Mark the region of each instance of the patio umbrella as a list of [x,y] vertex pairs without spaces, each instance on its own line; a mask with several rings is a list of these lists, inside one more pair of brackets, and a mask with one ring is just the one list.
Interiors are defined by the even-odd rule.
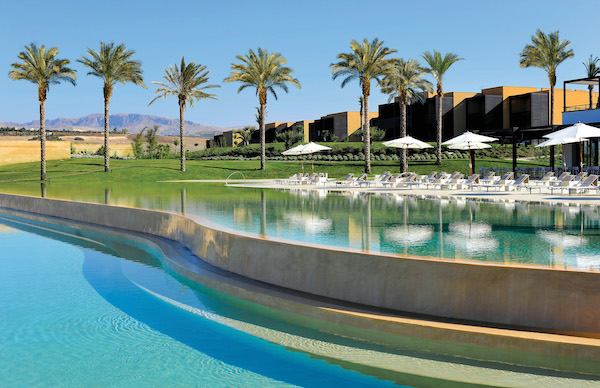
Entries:
[[[583,170],[583,162],[581,142],[587,140],[587,138],[600,138],[600,128],[594,127],[580,122],[573,125],[554,132],[543,136],[544,138],[553,139],[577,139],[580,143],[580,169]],[[576,141],[569,141],[571,142],[556,143],[559,144],[564,144],[573,143]],[[563,165],[565,165],[564,160],[564,146],[563,149]]]
[[282,155],[289,156],[296,156],[300,155],[301,157],[302,173],[304,172],[303,163],[303,159],[301,151],[301,150],[306,146],[301,144],[299,145],[294,147],[283,152],[282,151]]
[[[384,146],[405,149],[413,149],[434,148],[429,144],[414,138],[410,136],[406,136],[404,137],[384,142],[383,143]],[[406,157],[406,166],[408,166],[408,161]]]
[[[563,154],[563,168],[566,169],[566,162],[564,156],[564,144],[568,144],[575,143],[583,141],[587,141],[588,139],[568,137],[560,138],[562,137],[554,137],[556,138],[551,138],[535,146],[538,147],[543,147],[548,146],[561,145],[561,149]],[[581,146],[580,149],[581,152]],[[580,156],[581,158],[581,153]]]
[[327,150],[331,150],[331,148],[317,144],[313,142],[311,142],[302,147],[301,154],[311,154],[311,158],[312,170],[314,173],[314,160],[312,154],[323,151]]
[[[462,134],[446,141],[441,144],[444,145],[457,145],[455,146],[462,145],[460,146],[467,145],[465,148],[461,148],[449,147],[455,149],[464,149],[469,150],[469,161],[470,175],[473,175],[471,155],[471,150],[476,149],[489,148],[480,145],[480,144],[490,142],[497,141],[498,139],[492,137],[481,135],[467,131]],[[477,145],[472,144],[477,142]],[[480,148],[474,148],[476,147],[482,147]],[[469,148],[469,143],[471,145]]]
[[469,158],[469,166],[470,172],[469,176],[473,174],[473,165],[471,155],[471,150],[483,149],[487,148],[491,148],[491,146],[485,143],[479,142],[465,142],[463,143],[459,143],[453,144],[448,147],[451,149],[464,150],[468,150]]

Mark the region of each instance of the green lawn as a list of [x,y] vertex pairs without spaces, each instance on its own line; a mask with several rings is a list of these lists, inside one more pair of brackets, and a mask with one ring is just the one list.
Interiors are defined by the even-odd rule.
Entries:
[[[47,175],[51,181],[84,183],[89,182],[151,182],[163,180],[177,180],[224,179],[236,171],[241,171],[246,178],[284,178],[301,171],[301,162],[267,161],[266,171],[259,170],[260,161],[201,161],[195,160],[187,161],[187,171],[183,173],[179,171],[179,160],[111,160],[111,173],[103,173],[103,159],[68,159],[70,160],[52,161],[47,162]],[[0,183],[20,181],[38,181],[40,165],[36,163],[29,163],[0,166]],[[364,162],[335,161],[331,162],[315,161],[315,171],[328,173],[329,177],[336,178],[344,177],[348,173],[361,173],[364,169]],[[409,165],[409,170],[422,174],[427,174],[431,171],[460,171],[466,174],[468,170],[468,160],[443,160],[442,166],[436,166],[434,162],[428,161],[415,162]],[[476,161],[476,167],[495,167],[512,169],[511,160],[482,159]],[[373,161],[372,172],[376,174],[385,171],[398,172],[398,162],[385,161]],[[546,166],[544,164],[529,162],[518,164],[522,167]],[[305,173],[311,171],[311,162],[304,162]],[[239,174],[232,178],[240,178]]]

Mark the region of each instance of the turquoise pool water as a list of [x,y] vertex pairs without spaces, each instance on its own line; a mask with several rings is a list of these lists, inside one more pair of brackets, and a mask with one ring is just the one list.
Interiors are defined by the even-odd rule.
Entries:
[[[300,241],[367,250],[460,260],[470,260],[516,264],[529,264],[564,268],[569,267],[585,269],[600,270],[600,218],[597,206],[569,206],[560,204],[561,196],[555,196],[557,204],[506,202],[490,202],[487,195],[482,193],[475,199],[446,199],[406,197],[398,194],[367,194],[348,192],[343,193],[305,190],[286,190],[282,191],[227,187],[222,184],[191,183],[187,184],[161,183],[138,185],[87,185],[74,189],[69,186],[53,183],[46,187],[47,197],[167,210],[202,216],[219,224],[239,230]],[[0,191],[40,196],[40,186],[26,185],[2,185]]]
[[0,215],[0,387],[42,386],[187,386],[226,387],[346,386],[357,387],[393,386],[391,383],[339,367],[246,333],[217,311],[227,309],[227,305],[178,281],[162,269],[157,253],[145,247],[93,234]]

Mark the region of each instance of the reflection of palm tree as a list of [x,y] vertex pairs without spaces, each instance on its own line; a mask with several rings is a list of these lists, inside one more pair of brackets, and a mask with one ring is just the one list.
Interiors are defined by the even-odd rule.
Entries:
[[37,85],[40,114],[40,134],[41,156],[41,180],[46,180],[46,169],[45,146],[46,139],[45,122],[45,103],[50,84],[58,84],[65,81],[69,82],[74,85],[76,84],[76,71],[65,66],[71,62],[67,59],[59,59],[55,57],[58,55],[58,47],[53,47],[46,49],[44,45],[38,48],[33,42],[30,46],[26,46],[24,51],[17,56],[22,62],[12,64],[13,70],[9,70],[9,77],[13,80],[24,80],[29,81]]

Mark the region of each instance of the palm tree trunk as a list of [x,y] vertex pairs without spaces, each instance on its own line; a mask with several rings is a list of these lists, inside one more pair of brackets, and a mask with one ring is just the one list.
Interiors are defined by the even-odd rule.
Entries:
[[363,129],[365,149],[365,173],[370,174],[371,172],[371,160],[370,156],[371,152],[369,117],[369,95],[365,93],[364,98],[364,118]]
[[[400,137],[405,137],[407,130],[406,125],[407,127],[406,118],[406,103],[401,101],[400,104],[400,124],[401,130]],[[403,148],[400,153],[400,160],[401,172],[406,172],[407,167],[406,164],[407,154],[407,150]]]
[[555,85],[551,84],[550,93],[551,93],[550,116],[550,124],[549,122],[551,129],[554,124],[554,119],[553,121],[554,115],[554,86]]
[[261,161],[261,165],[260,169],[265,171],[266,163],[266,158],[265,145],[266,141],[265,136],[265,104],[260,103],[260,141]]
[[184,135],[184,113],[185,105],[180,101],[180,151],[181,157],[180,155],[181,163],[181,171],[184,172],[186,171],[185,160]]
[[42,181],[46,180],[46,146],[45,141],[46,143],[45,119],[45,100],[40,100],[39,104],[40,112],[40,135],[41,157],[41,179]]
[[440,92],[441,86],[438,86],[438,97],[437,118],[436,143],[437,141],[436,156],[437,161],[436,163],[438,166],[441,165],[441,154],[442,132],[442,106],[443,92]]
[[588,86],[589,96],[589,108],[590,110],[594,108],[592,108],[593,102],[593,95],[592,97],[593,90],[593,86],[591,85]]
[[108,143],[109,137],[109,107],[110,97],[105,97],[104,106],[104,115],[105,123],[104,127],[105,131],[104,136],[104,158],[105,172],[110,172],[109,159],[109,141]]

